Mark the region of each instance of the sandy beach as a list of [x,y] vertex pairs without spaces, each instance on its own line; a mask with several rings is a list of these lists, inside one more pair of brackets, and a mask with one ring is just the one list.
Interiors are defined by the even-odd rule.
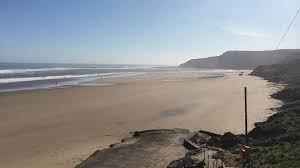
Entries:
[[[244,107],[243,92],[244,86],[248,86],[249,128],[253,128],[255,122],[262,121],[272,114],[269,108],[277,106],[280,102],[270,98],[270,94],[276,92],[277,88],[261,78],[246,75],[238,76],[238,72],[221,73],[216,74],[193,72],[173,72],[171,73],[154,73],[129,77],[97,79],[94,86],[71,87],[46,90],[41,90],[0,93],[0,167],[19,168],[19,167],[30,168],[42,167],[47,168],[53,168],[73,167],[97,149],[102,149],[113,143],[117,142],[131,131],[139,130],[165,128],[185,128],[194,131],[202,129],[219,133],[230,131],[234,133],[243,133],[243,117]],[[95,84],[107,84],[109,85],[100,87]]]

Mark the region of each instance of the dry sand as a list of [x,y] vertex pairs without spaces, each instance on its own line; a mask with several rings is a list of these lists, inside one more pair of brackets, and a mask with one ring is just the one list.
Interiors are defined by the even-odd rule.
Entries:
[[112,83],[117,85],[102,87],[74,87],[59,89],[4,93],[0,93],[0,167],[15,168],[15,167],[32,168],[38,167],[49,168],[73,167],[96,150],[107,147],[111,143],[117,142],[131,131],[138,130],[162,128],[185,128],[193,130],[202,129],[219,133],[229,131],[240,134],[243,130],[243,87],[247,85],[249,92],[249,127],[253,128],[254,122],[265,120],[270,114],[269,108],[276,106],[279,102],[271,99],[269,95],[277,90],[267,82],[258,77],[248,76],[239,76],[235,73],[226,73],[224,77],[214,78],[201,78],[208,74],[198,73],[157,73],[144,75],[119,78],[99,79],[95,83]]

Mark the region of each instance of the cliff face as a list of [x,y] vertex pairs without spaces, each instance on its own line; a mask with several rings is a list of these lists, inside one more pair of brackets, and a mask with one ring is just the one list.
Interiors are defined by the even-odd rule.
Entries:
[[273,51],[228,51],[219,56],[205,58],[195,59],[190,60],[187,62],[180,65],[180,67],[187,68],[213,69],[254,69],[259,66],[262,65],[268,65],[280,63],[284,61],[290,61],[300,57],[300,49],[287,49],[283,50],[276,50],[274,55],[272,56]]
[[210,69],[218,69],[215,67],[220,67],[219,62],[218,56],[213,57],[204,58],[196,59],[192,59],[188,61],[187,62],[180,65],[180,67],[189,68],[193,68]]

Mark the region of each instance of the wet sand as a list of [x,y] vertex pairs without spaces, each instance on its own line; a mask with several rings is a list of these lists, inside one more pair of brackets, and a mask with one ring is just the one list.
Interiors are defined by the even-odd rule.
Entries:
[[261,78],[250,76],[238,76],[238,73],[225,73],[223,77],[219,75],[206,77],[210,74],[196,73],[177,73],[158,73],[119,78],[99,79],[93,83],[114,84],[102,87],[94,86],[86,86],[55,89],[4,93],[0,93],[0,167],[27,167],[33,168],[37,167],[52,168],[73,167],[98,149],[102,149],[113,143],[117,142],[131,131],[140,130],[166,128],[185,128],[196,131],[202,129],[219,133],[230,131],[234,133],[243,133],[243,112],[244,108],[243,95],[243,87],[248,86],[249,126],[251,130],[255,122],[265,120],[270,114],[269,108],[276,106],[279,102],[271,99],[269,95],[277,89]]

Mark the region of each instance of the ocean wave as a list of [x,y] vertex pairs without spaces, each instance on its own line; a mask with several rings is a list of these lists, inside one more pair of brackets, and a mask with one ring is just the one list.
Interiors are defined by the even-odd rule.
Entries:
[[0,84],[10,83],[23,82],[37,81],[48,80],[56,80],[67,79],[82,78],[99,77],[107,78],[112,77],[119,77],[135,75],[141,74],[143,73],[131,72],[119,72],[115,73],[98,73],[92,74],[74,75],[69,75],[51,76],[36,77],[12,78],[6,78],[0,79]]
[[43,72],[61,71],[78,70],[128,70],[145,69],[149,69],[158,68],[154,66],[125,66],[123,67],[104,67],[98,68],[100,67],[90,68],[80,68],[64,67],[46,68],[40,68],[16,69],[0,69],[0,75],[3,74],[3,75],[8,74],[19,74],[26,73]]
[[58,67],[56,68],[46,68],[30,69],[4,69],[0,70],[0,74],[11,74],[24,73],[39,72],[55,71],[61,71],[72,70],[81,69],[79,68],[68,68]]

